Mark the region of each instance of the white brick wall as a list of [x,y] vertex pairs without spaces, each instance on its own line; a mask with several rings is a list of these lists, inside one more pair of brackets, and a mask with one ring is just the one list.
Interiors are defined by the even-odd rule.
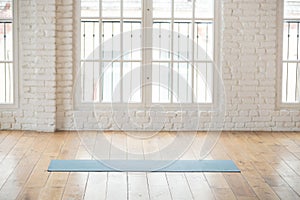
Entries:
[[73,48],[74,50],[73,41],[73,16],[74,6],[72,0],[56,0],[56,7],[57,5],[56,14],[56,52],[56,64],[57,74],[56,76],[58,84],[56,86],[57,94],[56,105],[57,105],[56,122],[57,128],[71,129],[74,125],[72,115],[72,103],[73,71]]
[[20,84],[19,91],[19,105],[18,109],[12,110],[7,110],[3,109],[0,120],[0,125],[1,129],[38,130],[36,131],[54,131],[56,126],[55,121],[56,110],[55,105],[56,98],[55,93],[55,87],[56,83],[55,74],[56,71],[55,66],[55,4],[54,0],[41,0],[37,1],[31,0],[23,0],[18,2],[19,11],[18,15],[19,19],[19,55],[19,80]]
[[19,2],[20,12],[20,64],[19,68],[20,86],[20,104],[18,109],[0,111],[0,129],[6,129],[52,131],[56,129],[70,130],[75,129],[105,129],[116,130],[120,128],[128,130],[136,130],[140,129],[151,130],[163,129],[168,130],[190,130],[196,127],[200,130],[214,129],[235,130],[263,130],[267,131],[274,130],[300,131],[300,108],[288,109],[280,109],[276,108],[277,72],[276,60],[277,56],[277,25],[277,0],[258,0],[254,1],[236,0],[221,0],[221,25],[220,29],[221,45],[220,53],[221,57],[220,67],[226,95],[226,110],[224,120],[215,113],[202,111],[201,113],[194,110],[186,111],[172,111],[164,112],[131,110],[129,113],[122,111],[111,112],[109,108],[104,110],[97,109],[96,113],[89,111],[73,109],[73,86],[75,78],[76,52],[78,45],[76,38],[76,33],[78,18],[77,14],[79,1],[65,0],[23,0]]
[[[226,93],[228,100],[232,99],[231,104],[226,108],[229,108],[226,116],[231,118],[231,122],[235,125],[230,129],[237,130],[299,130],[300,127],[296,124],[297,120],[293,120],[293,115],[299,116],[299,113],[292,111],[276,110],[277,70],[276,62],[277,54],[277,31],[281,31],[276,28],[277,20],[277,0],[259,0],[254,2],[239,0],[223,1],[223,37],[227,39],[223,42],[223,47],[222,51],[224,78]],[[236,108],[232,104],[238,104]],[[228,43],[230,48],[226,48]],[[234,113],[236,109],[239,111]]]

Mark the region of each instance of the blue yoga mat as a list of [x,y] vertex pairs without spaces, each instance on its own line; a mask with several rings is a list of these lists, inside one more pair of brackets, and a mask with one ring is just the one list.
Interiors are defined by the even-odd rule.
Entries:
[[48,168],[48,172],[241,172],[232,160],[179,160],[175,161],[165,160],[52,160]]

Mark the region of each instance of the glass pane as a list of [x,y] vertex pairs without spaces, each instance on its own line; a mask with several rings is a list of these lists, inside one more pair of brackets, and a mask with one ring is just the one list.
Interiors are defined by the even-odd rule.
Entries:
[[0,60],[3,61],[12,61],[13,59],[13,32],[12,23],[10,22],[0,22]]
[[285,6],[284,13],[284,18],[300,18],[300,0],[285,0],[284,3],[284,8]]
[[287,87],[287,102],[296,102],[296,72],[296,68],[297,64],[295,63],[288,63],[287,68],[287,80],[288,78]]
[[98,100],[99,102],[99,89],[97,84],[99,79],[99,62],[82,62],[81,66],[81,70],[82,92],[82,98],[83,102],[93,102]]
[[5,49],[4,45],[5,35],[7,34],[4,34],[4,28],[5,24],[0,22],[0,61],[2,60],[3,62],[4,58],[5,52],[4,48]]
[[184,60],[182,61],[190,60],[192,57],[192,47],[193,43],[191,39],[192,34],[192,26],[191,22],[175,22],[174,25],[174,31],[173,44],[174,60]]
[[115,17],[119,18],[121,13],[120,10],[121,12],[121,4],[120,0],[102,0],[102,17]]
[[195,63],[194,72],[194,102],[201,103],[212,103],[213,85],[213,65],[210,63]]
[[153,17],[156,18],[171,18],[172,10],[172,0],[153,0]]
[[139,17],[139,19],[142,15],[142,4],[141,0],[123,0],[123,15],[125,18],[128,17]]
[[12,61],[13,59],[13,30],[12,23],[7,23],[5,24],[6,28],[6,48],[4,52],[5,54],[4,59],[8,61]]
[[171,72],[170,65],[169,63],[153,62],[152,67],[152,102],[155,103],[170,103],[171,101],[172,88],[171,87]]
[[81,17],[99,17],[99,0],[81,0]]
[[299,74],[300,76],[299,64],[295,63],[283,63],[282,80],[282,101],[285,102],[291,103],[300,102],[300,83]]
[[213,60],[213,23],[211,22],[195,22],[194,27],[195,25],[194,31],[195,29],[194,38],[194,43],[195,47],[194,48],[194,59],[197,60]]
[[120,35],[120,22],[118,21],[103,21],[102,26],[102,51],[102,55],[103,59],[108,60],[112,60],[119,59],[121,55],[120,52],[120,44],[121,40]]
[[98,52],[99,46],[99,21],[85,20],[81,22],[81,59],[85,59],[92,60],[99,59],[99,50]]
[[12,0],[2,0],[0,3],[0,61],[11,61],[9,62],[0,63],[0,103],[10,104],[13,103],[13,62],[12,64],[13,56],[13,31],[12,20],[13,16],[12,9],[13,3],[12,5]]
[[6,102],[5,99],[5,87],[6,83],[5,78],[5,68],[4,63],[0,63],[0,103],[4,103]]
[[153,47],[154,47],[152,53],[153,60],[170,60],[171,58],[171,30],[170,32],[171,27],[171,23],[167,21],[155,21],[153,24],[153,33],[152,31],[153,39],[152,37]]
[[288,33],[289,29],[289,25],[290,27],[289,23],[285,22],[283,25],[283,52],[282,52],[283,54],[282,55],[284,60],[287,60],[288,56],[289,39]]
[[120,63],[118,62],[113,62],[111,63],[104,63],[103,80],[102,86],[103,96],[103,102],[120,102],[121,98],[120,92],[121,87],[120,74]]
[[141,42],[142,38],[141,34],[141,22],[135,21],[124,21],[123,26],[123,59],[128,60],[141,60],[141,53],[142,53],[141,49],[142,45]]
[[12,9],[13,5],[12,0],[1,0],[0,3],[0,19],[11,19],[13,18],[13,14]]
[[126,103],[137,103],[141,102],[141,63],[139,62],[124,62],[123,65],[123,81],[122,79],[123,87],[123,102]]
[[13,103],[13,64],[11,63],[0,63],[0,103]]
[[195,18],[213,18],[214,16],[214,0],[195,0]]
[[98,62],[94,62],[93,67],[93,74],[91,74],[89,75],[93,77],[93,101],[96,102],[100,102],[101,98],[100,94],[101,88],[100,89],[101,77],[101,71],[102,63]]
[[173,96],[173,102],[176,103],[191,103],[192,101],[192,66],[188,63],[174,63],[173,66],[173,88],[172,92]]
[[287,63],[283,63],[282,70],[282,102],[287,102]]
[[294,60],[299,59],[299,36],[298,38],[299,32],[299,22],[287,21],[284,22],[283,41],[283,59],[288,60]]
[[192,18],[193,10],[193,0],[174,0],[174,18]]

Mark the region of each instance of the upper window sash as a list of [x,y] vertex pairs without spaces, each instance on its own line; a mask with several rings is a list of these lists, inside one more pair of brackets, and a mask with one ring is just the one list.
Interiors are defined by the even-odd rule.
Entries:
[[17,83],[16,76],[17,73],[16,68],[16,63],[15,59],[16,49],[15,47],[16,43],[15,18],[16,13],[15,12],[16,8],[14,0],[5,0],[0,2],[0,108],[2,107],[6,108],[15,107],[17,102],[16,101],[17,88],[16,87]]
[[[157,0],[149,1],[137,1],[129,0],[108,2],[104,1],[87,1],[81,0],[81,75],[81,93],[80,97],[82,102],[91,103],[109,103],[112,101],[115,103],[127,102],[125,83],[113,85],[115,81],[120,82],[122,76],[127,74],[125,69],[127,65],[131,69],[135,69],[140,68],[135,66],[151,63],[157,66],[166,69],[164,72],[155,70],[153,66],[151,71],[143,67],[139,70],[135,70],[135,76],[129,75],[126,77],[139,77],[135,82],[145,83],[147,77],[154,79],[158,77],[165,77],[154,81],[159,82],[158,87],[147,88],[147,91],[139,91],[133,95],[136,98],[128,100],[133,103],[183,103],[204,103],[212,103],[214,86],[213,82],[214,54],[214,1],[201,0],[197,1],[188,1],[178,0],[167,2]],[[133,40],[133,43],[140,43],[140,47],[158,42],[163,39],[169,40],[169,48],[162,50],[163,49],[144,52],[135,52],[124,55],[125,41]],[[143,27],[152,27],[159,31],[162,30],[167,30],[171,33],[169,38],[154,38],[156,35],[142,34],[142,36],[129,34],[129,39],[122,35],[117,43],[112,40],[117,34],[127,32],[133,32]],[[168,85],[169,89],[178,91],[192,89],[181,97],[176,97],[159,85]],[[183,43],[187,43],[180,38],[184,37],[189,40],[193,40],[195,44],[186,47]],[[105,52],[105,45],[109,45],[114,48]],[[95,46],[100,43],[103,42],[95,52]],[[197,68],[200,74],[197,75],[194,68]],[[99,78],[98,73],[105,75]],[[110,45],[104,42],[110,40]],[[106,29],[109,33],[102,32]],[[168,5],[172,9],[166,9]],[[150,16],[149,14],[148,10],[152,11]],[[115,99],[111,98],[115,93]],[[129,93],[134,92],[129,89]],[[117,87],[118,91],[113,89]],[[205,94],[200,97],[201,93]],[[104,64],[109,67],[102,66]],[[139,41],[141,39],[145,42]]]
[[291,104],[300,103],[300,47],[300,37],[299,39],[300,31],[300,2],[296,1],[286,0],[284,2],[283,23],[282,46],[282,69],[281,78],[282,76],[281,102],[287,104]]

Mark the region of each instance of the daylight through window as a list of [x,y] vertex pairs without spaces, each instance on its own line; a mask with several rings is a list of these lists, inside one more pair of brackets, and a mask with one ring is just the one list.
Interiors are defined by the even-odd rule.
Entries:
[[14,81],[13,62],[13,11],[13,4],[12,0],[2,0],[0,3],[0,104],[13,104],[13,97],[14,89],[13,85]]
[[300,54],[299,32],[300,24],[300,1],[288,0],[284,0],[284,10],[283,33],[283,55],[282,53],[283,58],[282,69],[282,102],[287,103],[300,103],[300,68],[299,70]]
[[81,0],[81,55],[80,66],[81,102],[106,103],[193,103],[212,103],[213,97],[214,39],[214,2],[210,0],[153,0],[149,1],[135,0]]

